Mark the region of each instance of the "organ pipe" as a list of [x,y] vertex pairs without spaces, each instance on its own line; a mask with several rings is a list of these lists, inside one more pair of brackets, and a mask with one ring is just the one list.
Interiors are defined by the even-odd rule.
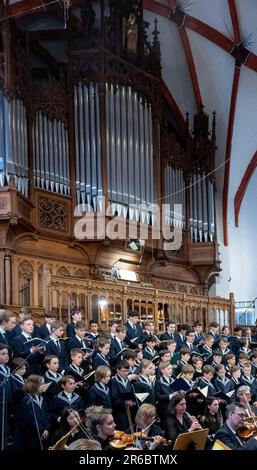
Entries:
[[9,102],[0,91],[0,175],[0,185],[3,186],[8,183],[11,176],[14,177],[15,184],[18,190],[19,191],[26,196],[28,196],[28,162],[27,139],[27,124],[26,109],[23,103],[20,99],[14,99]]
[[55,119],[51,120],[39,111],[36,115],[33,125],[32,131],[33,153],[33,164],[34,182],[35,186],[44,189],[63,194],[69,194],[70,182],[68,168],[68,141],[67,130],[64,126],[63,122]]
[[154,180],[152,130],[152,119],[151,108],[147,102],[136,92],[129,85],[128,87],[110,84],[106,84],[106,114],[107,162],[107,193],[112,205],[112,214],[116,211],[126,217],[127,213],[130,219],[143,222],[150,222],[150,216],[147,211],[138,209],[135,205],[143,204],[148,205],[154,203]]
[[215,231],[214,208],[214,191],[213,184],[206,176],[205,172],[201,173],[195,173],[191,176],[189,193],[190,207],[190,213],[189,224],[191,237],[191,241],[196,242],[204,242],[213,241]]
[[[181,228],[185,228],[185,220],[186,222],[185,213],[185,184],[182,170],[178,168],[176,169],[171,166],[172,165],[167,164],[164,171],[165,191],[165,203],[170,206],[166,209],[166,219],[168,224],[174,226]],[[182,216],[180,216],[178,209],[175,205],[180,205]]]
[[77,203],[82,205],[85,210],[87,204],[87,211],[91,207],[95,212],[97,208],[97,196],[102,196],[101,161],[100,119],[99,110],[99,94],[97,84],[81,82],[74,87],[74,115],[75,133],[76,173],[76,181]]

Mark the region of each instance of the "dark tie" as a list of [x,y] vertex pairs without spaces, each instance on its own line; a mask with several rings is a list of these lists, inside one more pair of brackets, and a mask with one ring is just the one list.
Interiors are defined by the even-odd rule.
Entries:
[[61,351],[61,345],[59,340],[57,340],[56,343],[58,350]]
[[6,333],[2,333],[3,339],[4,344],[8,345],[7,336],[6,338]]
[[27,339],[28,341],[32,339],[32,337],[30,335]]

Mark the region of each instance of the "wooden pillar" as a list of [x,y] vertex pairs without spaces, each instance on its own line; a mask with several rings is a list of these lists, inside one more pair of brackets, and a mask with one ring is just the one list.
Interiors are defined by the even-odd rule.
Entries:
[[[17,258],[15,255],[12,260],[12,279],[14,280],[12,288],[12,301],[13,305],[19,305],[19,282],[18,267],[18,263]],[[0,267],[2,273],[2,267]]]
[[91,292],[88,292],[87,295],[87,319],[88,325],[89,323],[92,318],[92,296]]
[[230,293],[230,302],[229,317],[231,332],[232,335],[234,330],[235,324],[235,305],[234,294],[232,293]]
[[181,323],[185,323],[186,321],[186,307],[187,309],[186,300],[186,295],[183,295],[182,306],[182,317],[181,321],[182,319]]
[[122,309],[121,322],[124,323],[127,321],[127,294],[125,290],[122,295]]
[[33,274],[33,304],[31,304],[35,307],[38,307],[39,303],[39,299],[38,284],[38,271],[37,267],[34,267]]
[[2,251],[0,251],[0,303],[3,304],[5,303],[5,287],[4,264],[4,252]]
[[5,304],[7,305],[11,305],[12,301],[12,297],[11,292],[12,294],[11,275],[11,255],[10,253],[6,253],[4,257],[4,263],[5,283]]
[[49,266],[46,264],[43,265],[42,276],[42,287],[43,303],[43,307],[47,310],[51,309],[50,308],[50,302],[51,304],[49,297],[50,297],[49,292],[50,294],[51,275]]

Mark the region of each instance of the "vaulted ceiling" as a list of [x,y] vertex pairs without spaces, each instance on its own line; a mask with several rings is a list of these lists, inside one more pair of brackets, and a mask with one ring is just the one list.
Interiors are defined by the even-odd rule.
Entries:
[[[256,205],[256,193],[252,186],[257,180],[255,169],[257,165],[256,155],[257,147],[257,0],[144,0],[145,20],[153,26],[155,17],[158,18],[162,54],[163,92],[182,127],[186,112],[193,115],[202,103],[209,115],[215,110],[217,114],[217,148],[216,163],[218,238],[221,245],[220,251],[224,257],[223,268],[226,277],[230,279],[230,269],[223,246],[230,246],[236,252],[240,238],[237,231],[240,229],[240,215],[244,210],[244,221],[249,219],[245,216],[245,211],[251,216]],[[32,41],[31,53],[33,66],[38,68],[48,66],[55,70],[67,61],[63,11],[61,7],[63,0],[10,0],[10,11],[22,33],[29,31],[29,36]],[[81,30],[79,10],[83,0],[70,0],[69,21],[74,29]],[[254,194],[252,199],[247,198],[248,189]],[[236,219],[239,229],[235,225]]]

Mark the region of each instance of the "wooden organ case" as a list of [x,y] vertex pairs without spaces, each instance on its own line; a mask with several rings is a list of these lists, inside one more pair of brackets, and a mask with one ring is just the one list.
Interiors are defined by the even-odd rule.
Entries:
[[[27,304],[40,321],[44,309],[55,309],[62,320],[69,320],[72,306],[84,308],[86,320],[93,319],[105,324],[114,319],[125,321],[129,308],[138,309],[142,321],[154,320],[162,331],[166,321],[190,322],[200,319],[206,325],[215,318],[223,324],[233,322],[233,297],[227,300],[208,296],[208,290],[219,268],[215,223],[214,182],[213,173],[215,158],[215,115],[210,132],[209,119],[202,107],[194,117],[193,132],[190,131],[187,116],[184,132],[178,131],[175,118],[163,91],[159,34],[157,20],[151,27],[144,21],[142,0],[103,0],[82,2],[79,15],[71,11],[67,29],[51,30],[51,18],[60,20],[59,5],[46,7],[50,29],[24,32],[19,23],[10,18],[8,7],[0,0],[0,287],[0,302],[14,309]],[[157,218],[152,205],[158,206],[159,215],[171,230],[180,230],[182,243],[176,249],[166,249],[163,233],[156,237]],[[97,237],[85,238],[82,220],[88,213],[94,230],[97,225],[100,211],[101,229]],[[64,61],[53,58],[40,41],[53,38],[63,52]],[[115,237],[109,233],[116,220],[123,220],[123,235]],[[41,68],[31,60],[35,53],[46,63]],[[143,241],[139,231],[140,223],[147,234]]]

